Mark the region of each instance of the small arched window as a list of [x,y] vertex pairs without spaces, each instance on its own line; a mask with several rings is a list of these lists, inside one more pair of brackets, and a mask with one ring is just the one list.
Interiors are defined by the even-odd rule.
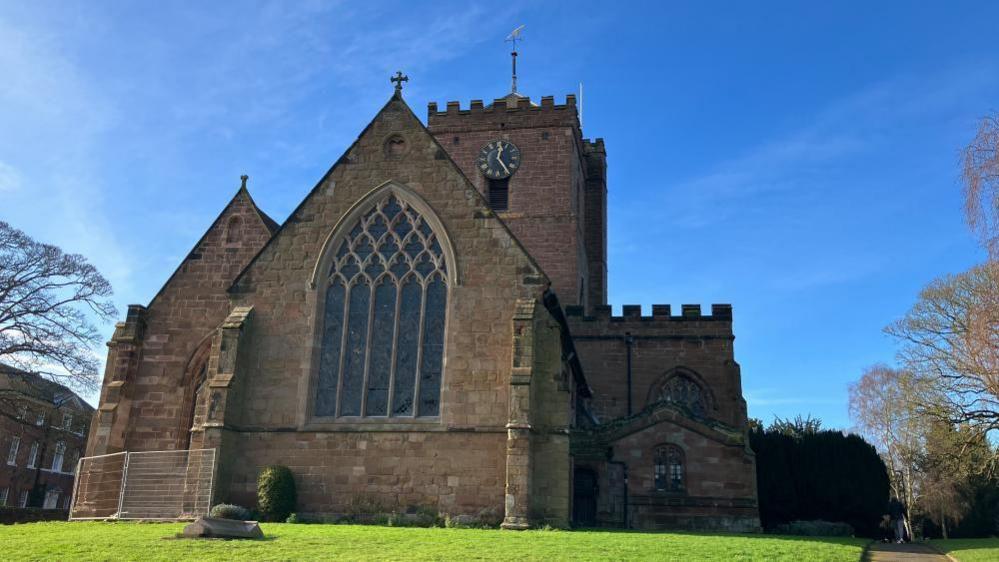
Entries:
[[352,224],[345,224],[346,231],[329,246],[335,249],[327,275],[324,301],[322,305],[322,338],[314,413],[320,417],[431,417],[439,415],[449,275],[441,241],[425,216],[391,191]]
[[238,216],[233,216],[229,221],[227,226],[225,240],[226,244],[237,244],[241,240],[242,234],[242,219]]
[[695,380],[683,373],[673,376],[663,383],[658,392],[657,400],[682,406],[696,416],[704,416],[708,413],[707,400],[704,390]]
[[656,491],[681,492],[685,491],[685,460],[683,451],[680,447],[671,444],[657,447],[654,458],[654,482]]

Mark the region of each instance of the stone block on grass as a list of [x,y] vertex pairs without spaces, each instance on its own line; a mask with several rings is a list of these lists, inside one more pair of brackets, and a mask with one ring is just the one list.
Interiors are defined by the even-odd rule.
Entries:
[[183,533],[184,538],[219,538],[242,539],[260,539],[264,537],[257,521],[244,521],[205,517],[201,517],[184,528]]

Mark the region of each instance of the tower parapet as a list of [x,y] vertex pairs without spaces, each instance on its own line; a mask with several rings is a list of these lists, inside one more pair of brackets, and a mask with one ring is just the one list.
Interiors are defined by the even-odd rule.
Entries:
[[[435,102],[428,103],[428,129],[544,270],[563,304],[603,303],[606,271],[605,158],[602,141],[584,141],[580,126],[576,96],[569,94],[558,104],[554,96],[545,96],[536,101],[515,91],[490,103],[477,98],[464,107],[462,102],[449,101],[442,106]],[[483,147],[498,140],[514,145],[519,153],[519,165],[502,178],[484,176],[479,166]],[[593,179],[588,178],[591,167],[598,175]],[[597,288],[591,296],[590,286]]]
[[[435,133],[455,133],[485,129],[498,130],[547,127],[570,127],[578,132],[580,128],[575,95],[568,94],[564,104],[556,104],[553,96],[542,96],[540,105],[531,102],[530,97],[512,94],[495,100],[487,106],[482,100],[472,100],[467,109],[462,109],[459,101],[447,101],[444,111],[439,111],[438,102],[429,102],[428,107],[428,127]],[[472,120],[467,117],[475,115]]]
[[653,304],[651,310],[652,316],[642,316],[642,305],[622,305],[622,315],[618,316],[612,315],[612,307],[608,305],[594,306],[590,315],[585,315],[583,306],[566,306],[566,316],[582,322],[594,321],[613,322],[672,322],[695,321],[716,321],[731,322],[733,317],[731,304],[712,304],[710,314],[704,315],[700,304],[681,304],[681,315],[672,315],[672,307],[668,304]]

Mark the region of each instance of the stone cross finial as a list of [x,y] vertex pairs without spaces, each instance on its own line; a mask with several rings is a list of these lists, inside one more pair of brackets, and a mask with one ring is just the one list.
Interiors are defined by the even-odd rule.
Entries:
[[396,75],[390,78],[390,82],[395,83],[395,92],[397,95],[401,94],[402,86],[402,82],[408,82],[409,78],[405,75],[403,75],[401,71],[397,71]]
[[245,174],[244,174],[240,176],[241,182],[241,188],[245,189],[249,176]]

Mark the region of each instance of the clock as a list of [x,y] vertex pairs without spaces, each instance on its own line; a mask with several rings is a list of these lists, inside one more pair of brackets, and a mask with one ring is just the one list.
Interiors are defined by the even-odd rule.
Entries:
[[480,149],[476,162],[477,167],[486,178],[496,180],[510,177],[521,165],[521,154],[519,149],[511,142],[503,140],[496,140],[488,143]]

